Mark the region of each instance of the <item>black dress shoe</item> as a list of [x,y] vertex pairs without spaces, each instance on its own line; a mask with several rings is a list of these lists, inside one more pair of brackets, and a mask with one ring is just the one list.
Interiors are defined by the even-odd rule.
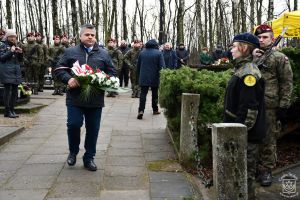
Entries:
[[70,153],[67,159],[67,162],[69,166],[74,166],[76,163],[76,154]]
[[143,111],[140,111],[138,114],[137,119],[141,120],[143,117]]
[[88,160],[90,161],[85,161],[84,164],[84,166],[87,170],[92,171],[96,171],[97,169],[97,167],[93,160]]

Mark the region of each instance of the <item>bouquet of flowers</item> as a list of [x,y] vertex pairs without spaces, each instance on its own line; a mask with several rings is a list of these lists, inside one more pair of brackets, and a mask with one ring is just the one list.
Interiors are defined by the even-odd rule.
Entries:
[[32,91],[30,87],[26,85],[20,84],[19,86],[18,84],[18,89],[19,89],[22,95],[26,96],[30,96],[32,93]]
[[117,77],[110,76],[108,75],[104,72],[99,69],[98,68],[95,72],[89,65],[85,64],[80,66],[79,62],[77,61],[76,61],[71,69],[81,87],[81,96],[84,101],[88,101],[90,97],[98,93],[102,90],[102,91],[119,92],[123,92],[123,90],[118,86],[120,85],[119,80]]

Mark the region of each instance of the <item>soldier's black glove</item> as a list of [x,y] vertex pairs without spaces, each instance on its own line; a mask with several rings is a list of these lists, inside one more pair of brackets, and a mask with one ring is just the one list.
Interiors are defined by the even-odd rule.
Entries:
[[278,108],[278,110],[276,112],[276,119],[280,121],[282,121],[282,119],[284,119],[286,115],[288,109],[286,108]]

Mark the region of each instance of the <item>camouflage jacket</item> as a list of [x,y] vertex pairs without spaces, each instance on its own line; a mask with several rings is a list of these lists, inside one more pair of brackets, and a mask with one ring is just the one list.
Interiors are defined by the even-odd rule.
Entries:
[[41,41],[42,42],[37,42],[37,43],[40,47],[41,49],[42,47],[43,53],[43,60],[44,62],[42,63],[49,62],[50,58],[49,54],[49,50],[46,44],[45,44]]
[[63,55],[64,51],[65,50],[63,46],[59,45],[54,45],[50,47],[49,50],[49,55],[51,62],[52,67],[54,67],[57,63],[62,55]]
[[110,55],[113,62],[114,66],[117,70],[120,70],[123,64],[123,55],[121,51],[116,48],[108,48],[107,50],[109,54]]
[[24,60],[25,65],[30,64],[36,64],[44,62],[44,55],[42,47],[34,42],[29,42],[31,43],[24,44],[23,48]]
[[125,61],[131,70],[133,69],[136,69],[138,60],[139,53],[141,52],[141,49],[133,48],[131,49],[125,54],[124,59],[124,63]]
[[[291,103],[291,99],[293,84],[293,74],[289,60],[287,56],[282,53],[278,51],[274,50],[271,54],[267,59],[265,63],[266,67],[260,70],[263,78],[265,82],[265,100],[266,108],[271,109],[275,109],[279,107],[284,108],[288,108]],[[267,49],[262,49],[265,50]]]

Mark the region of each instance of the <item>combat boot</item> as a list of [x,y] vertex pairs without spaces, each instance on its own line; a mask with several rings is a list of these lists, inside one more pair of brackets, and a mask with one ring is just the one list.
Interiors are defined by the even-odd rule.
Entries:
[[262,173],[264,174],[261,174],[260,179],[260,185],[263,186],[267,187],[272,185],[272,174],[271,170],[266,170]]

